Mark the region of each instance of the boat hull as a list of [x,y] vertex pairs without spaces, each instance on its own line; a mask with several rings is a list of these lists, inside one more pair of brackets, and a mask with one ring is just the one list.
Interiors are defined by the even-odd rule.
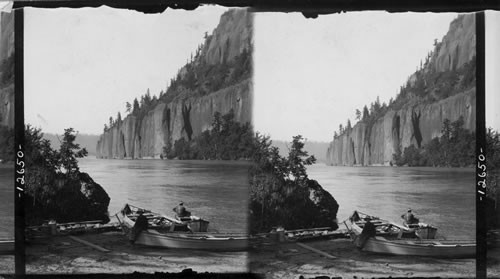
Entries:
[[[408,256],[423,256],[445,258],[466,258],[475,257],[476,253],[476,244],[475,240],[444,240],[432,239],[406,238],[399,239],[394,235],[382,236],[378,234],[367,238],[361,234],[363,230],[355,221],[348,220],[345,223],[353,241],[358,248],[362,251],[384,254]],[[380,221],[384,223],[391,223],[374,217],[374,221]]]
[[[221,251],[237,251],[246,250],[249,246],[249,237],[241,234],[219,234],[204,232],[204,233],[172,232],[159,232],[158,230],[150,228],[139,233],[139,234],[135,239],[134,244],[156,247],[182,249],[208,250]],[[119,220],[125,233],[128,235],[136,223],[121,211]]]
[[15,244],[14,240],[0,240],[0,254],[13,254],[15,250]]
[[218,236],[211,237],[209,236],[190,236],[186,234],[168,233],[163,234],[148,230],[141,233],[136,240],[135,243],[141,245],[159,247],[182,249],[211,250],[236,251],[241,250],[246,250],[249,245],[248,238],[244,237]]
[[476,244],[472,241],[463,242],[451,241],[418,241],[396,240],[389,240],[383,237],[377,237],[368,239],[361,250],[363,251],[386,254],[399,255],[424,256],[437,257],[462,258],[471,257],[475,257],[476,249]]

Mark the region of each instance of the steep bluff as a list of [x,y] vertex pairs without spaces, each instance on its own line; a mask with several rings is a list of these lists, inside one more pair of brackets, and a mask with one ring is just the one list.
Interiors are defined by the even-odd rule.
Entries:
[[[342,165],[346,166],[361,165],[393,165],[393,155],[411,145],[419,148],[432,139],[440,136],[444,119],[455,121],[463,116],[465,130],[475,131],[476,103],[476,92],[475,87],[461,88],[455,86],[449,96],[442,99],[434,100],[439,91],[435,89],[423,90],[418,94],[410,91],[404,104],[390,107],[373,121],[360,121],[337,137],[331,142],[327,152],[327,164],[332,165]],[[424,89],[427,84],[422,76],[428,75],[441,76],[455,74],[465,67],[471,61],[475,59],[475,16],[471,15],[461,15],[451,23],[449,31],[436,46],[425,67],[410,77],[407,83],[410,88],[420,83]],[[459,79],[464,79],[464,76],[457,75]]]
[[5,13],[1,12],[0,15],[0,61],[5,59],[14,53],[14,13]]
[[[251,52],[252,26],[252,18],[246,9],[234,9],[223,14],[218,25],[211,35],[207,37],[205,43],[200,49],[193,61],[180,69],[177,79],[171,84],[166,96],[142,114],[138,115],[130,114],[122,120],[116,123],[101,135],[97,145],[97,157],[110,159],[115,158],[121,159],[126,158],[134,159],[139,158],[160,158],[164,152],[164,147],[182,138],[190,140],[211,127],[215,111],[224,115],[233,109],[235,116],[235,120],[239,122],[251,122],[252,94],[253,87],[250,77],[239,78],[233,82],[227,82],[230,78],[235,76],[238,69],[235,65],[243,53]],[[200,75],[200,68],[208,68],[210,74],[224,68],[222,86],[215,87],[216,80]],[[180,83],[192,79],[194,86],[184,85],[173,88],[174,82]]]
[[448,70],[454,70],[459,68],[472,59],[476,54],[476,42],[475,19],[475,14],[468,14],[466,15],[462,15],[451,22],[449,30],[443,38],[438,51],[434,53],[433,61],[434,59],[433,68],[438,72],[442,72]]
[[358,123],[350,130],[333,141],[330,145],[327,152],[327,160],[329,165],[390,165],[397,150],[401,150],[411,145],[420,146],[441,135],[441,131],[444,119],[448,119],[452,121],[457,120],[460,116],[464,117],[464,128],[475,131],[476,99],[475,90],[469,90],[433,104],[417,105],[409,104],[400,110],[395,111],[391,110],[378,120],[371,126],[363,122]]
[[13,65],[14,51],[14,13],[0,13],[0,125],[12,128],[14,127],[14,94],[13,73],[14,69]]
[[235,120],[241,122],[251,122],[251,97],[252,85],[250,79],[241,83],[200,98],[192,97],[184,99],[179,98],[167,104],[159,104],[140,121],[135,116],[127,116],[120,125],[116,125],[100,137],[97,146],[97,153],[99,158],[159,158],[169,139],[179,139],[187,136],[185,124],[188,120],[192,128],[192,137],[196,136],[211,126],[213,116],[216,111],[224,114],[233,108],[235,115]]

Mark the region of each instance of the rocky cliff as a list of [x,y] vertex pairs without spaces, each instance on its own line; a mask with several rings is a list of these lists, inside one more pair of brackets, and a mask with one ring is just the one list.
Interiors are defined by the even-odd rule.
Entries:
[[[419,148],[432,139],[440,136],[444,120],[456,121],[461,116],[464,120],[464,128],[475,132],[476,102],[476,93],[475,86],[464,88],[456,85],[444,98],[436,100],[434,96],[440,92],[434,89],[423,90],[421,95],[409,91],[403,105],[389,107],[384,113],[372,121],[360,121],[351,128],[347,129],[330,143],[327,153],[328,164],[349,166],[356,165],[391,165],[395,153],[411,145]],[[422,76],[431,75],[439,77],[446,75],[457,76],[457,80],[465,78],[456,73],[468,65],[470,61],[475,59],[475,15],[461,15],[451,23],[449,31],[436,46],[424,68],[410,77],[407,83],[409,88],[415,84],[421,83],[423,88],[428,85]]]
[[[246,9],[234,9],[223,14],[218,25],[211,35],[207,37],[204,44],[197,53],[194,60],[179,70],[177,80],[173,81],[167,91],[168,96],[160,97],[160,101],[143,113],[138,114],[130,113],[123,121],[119,121],[100,136],[97,146],[97,158],[160,158],[164,152],[163,148],[181,138],[190,140],[211,127],[214,113],[226,114],[232,109],[235,115],[235,120],[241,122],[251,122],[252,94],[253,87],[250,77],[228,80],[236,75],[236,65],[238,60],[245,53],[251,52],[252,26],[252,18]],[[216,87],[210,73],[202,76],[200,68],[211,69],[205,72],[212,73],[224,70],[222,85]],[[172,84],[186,84],[174,88]]]
[[14,49],[14,13],[0,13],[0,125],[12,128],[14,127],[14,92],[13,75],[14,67],[13,69]]

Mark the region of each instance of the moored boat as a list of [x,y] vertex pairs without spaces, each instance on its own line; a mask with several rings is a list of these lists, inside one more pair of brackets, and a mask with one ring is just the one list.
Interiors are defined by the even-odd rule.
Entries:
[[[456,258],[475,257],[476,249],[476,240],[456,240],[434,239],[437,229],[431,226],[424,225],[414,228],[408,228],[380,218],[359,213],[356,210],[345,223],[353,241],[357,247],[363,251],[386,254],[440,257]],[[421,236],[433,237],[431,240]],[[419,233],[423,228],[423,232]],[[370,227],[375,229],[369,229]]]
[[140,211],[147,218],[148,222],[148,227],[153,228],[161,232],[178,232],[176,231],[185,232],[207,232],[209,222],[199,217],[195,216],[184,217],[180,220],[157,213],[153,212],[149,210],[128,204],[125,205],[119,214],[128,218],[124,221],[128,221],[128,223],[135,223]]
[[[135,207],[127,204],[120,212],[117,217],[122,226],[123,232],[129,233],[134,227],[138,214],[139,210],[145,211],[144,215],[148,218],[148,227],[140,232],[135,239],[135,244],[158,247],[186,249],[235,251],[248,249],[249,243],[249,238],[246,234],[222,233],[212,233],[207,231],[208,222],[198,217],[193,216],[188,222],[181,221],[156,213]],[[199,232],[191,230],[191,226],[205,231]]]
[[0,254],[13,254],[15,250],[15,241],[10,239],[0,239]]

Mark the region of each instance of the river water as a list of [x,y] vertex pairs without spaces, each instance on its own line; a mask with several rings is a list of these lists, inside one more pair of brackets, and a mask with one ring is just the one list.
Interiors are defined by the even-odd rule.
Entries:
[[[327,166],[322,163],[307,167],[309,177],[316,180],[328,191],[332,194],[340,205],[337,217],[340,222],[344,220],[355,210],[397,222],[402,223],[401,216],[409,207],[417,217],[422,222],[434,225],[438,228],[438,234],[450,239],[475,239],[476,224],[475,219],[475,174],[474,169],[411,167],[347,167]],[[343,228],[343,224],[338,225]]]
[[0,166],[0,239],[13,239],[14,237],[14,176],[14,168],[10,167]]
[[[128,203],[172,216],[172,209],[181,199],[193,214],[209,220],[211,228],[224,232],[244,232],[247,228],[248,187],[247,172],[249,164],[245,162],[231,161],[128,160],[106,160],[85,158],[79,161],[81,170],[90,174],[92,178],[104,188],[111,198],[109,209],[110,215],[117,213],[124,204]],[[400,217],[408,208],[412,208],[415,215],[422,221],[437,226],[439,234],[449,239],[464,239],[475,238],[475,192],[474,183],[475,173],[472,169],[366,167],[336,167],[317,164],[307,168],[310,178],[317,180],[323,187],[333,195],[339,204],[338,221],[343,221],[355,210],[401,223]]]
[[172,210],[181,200],[191,213],[210,221],[209,229],[217,230],[221,232],[247,232],[248,202],[248,181],[247,174],[250,163],[238,161],[216,161],[142,160],[109,160],[86,158],[79,160],[80,171],[89,173],[92,178],[103,187],[110,197],[109,214],[114,215],[127,203],[171,216],[175,215]]

